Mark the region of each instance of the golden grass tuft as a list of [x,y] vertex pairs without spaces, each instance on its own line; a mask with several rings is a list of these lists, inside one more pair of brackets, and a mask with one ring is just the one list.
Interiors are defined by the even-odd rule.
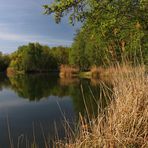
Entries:
[[92,69],[90,70],[91,72],[91,77],[94,78],[100,78],[101,73],[103,73],[104,69],[105,68],[101,67],[94,66],[90,68]]
[[120,147],[127,148],[148,148],[148,77],[145,72],[144,67],[140,66],[135,68],[131,67],[125,67],[127,66],[122,67],[118,66],[118,67],[114,68],[114,74],[112,77],[113,91],[113,95],[110,99],[112,100],[110,105],[95,119],[89,119],[92,121],[88,123],[80,114],[80,122],[81,124],[79,128],[79,133],[73,138],[67,139],[67,142],[58,142],[57,145],[58,146],[66,148],[112,148]]
[[66,65],[61,65],[60,68],[60,77],[63,78],[70,78],[76,76],[78,74],[79,70],[77,67]]

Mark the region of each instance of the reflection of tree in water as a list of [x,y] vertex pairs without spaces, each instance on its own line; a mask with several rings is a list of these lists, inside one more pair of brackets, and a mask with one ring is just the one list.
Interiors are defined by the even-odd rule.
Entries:
[[46,74],[29,74],[27,75],[17,75],[13,77],[10,77],[11,85],[12,85],[12,89],[16,91],[20,97],[22,97],[28,99],[32,101],[36,100],[36,101],[41,99],[43,98],[47,98],[49,96],[57,96],[62,97],[68,95],[68,91],[67,87],[60,87],[58,84],[58,78],[55,76],[50,75]]
[[50,81],[49,77],[48,75],[32,74],[33,75],[29,74],[31,75],[17,75],[13,77],[10,78],[11,83],[12,87],[12,89],[16,91],[20,97],[26,98],[33,101],[34,100],[39,100],[44,97],[48,97],[50,94],[50,88],[55,85],[55,81]]
[[64,78],[60,78],[59,81],[59,85],[62,86],[66,86],[75,85],[79,85],[80,83],[80,79],[78,78],[69,78],[71,77],[66,78],[62,77]]
[[0,92],[3,88],[7,88],[10,87],[10,83],[9,78],[5,75],[7,74],[1,73],[0,74]]
[[[90,80],[81,80],[79,86],[74,86],[76,87],[71,88],[71,96],[72,96],[75,109],[75,111],[78,113],[76,114],[80,113],[84,116],[89,115],[91,117],[96,116],[98,113],[99,112],[106,107],[109,102],[109,96],[111,95],[111,91],[107,88],[111,88],[111,85],[107,84],[105,85],[101,83],[101,82],[94,86],[90,83]],[[87,112],[88,110],[88,114]]]
[[[59,79],[58,77],[49,75],[37,74],[28,75],[18,75],[10,78],[12,89],[16,91],[20,97],[26,98],[32,101],[37,100],[48,97],[49,96],[57,96],[63,98],[61,97],[69,96],[71,97],[74,105],[74,109],[77,115],[79,112],[84,116],[87,114],[86,109],[86,107],[90,116],[94,116],[98,114],[98,109],[102,109],[106,106],[108,101],[108,97],[107,92],[110,93],[110,91],[104,90],[104,85],[103,87],[102,83],[98,83],[99,81],[94,85],[92,85],[90,80],[86,79]],[[112,87],[108,85],[107,85],[110,89]],[[99,106],[100,108],[97,107]]]
[[[88,79],[67,78],[66,78],[62,78],[61,80],[60,78],[60,87],[63,86],[67,86],[66,90],[67,88],[69,90],[69,94],[71,97],[73,101],[74,107],[74,109],[77,114],[81,113],[84,116],[86,116],[88,111],[89,116],[96,116],[100,110],[101,110],[106,107],[109,102],[109,96],[111,95],[111,91],[112,87],[111,85],[98,79],[93,79],[93,81]],[[86,109],[87,107],[87,111]]]

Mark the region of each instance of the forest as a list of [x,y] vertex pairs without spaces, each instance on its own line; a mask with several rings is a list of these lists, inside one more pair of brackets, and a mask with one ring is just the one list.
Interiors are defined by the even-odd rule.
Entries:
[[75,25],[79,21],[83,24],[81,28],[77,31],[72,44],[71,47],[50,47],[36,43],[29,43],[28,45],[24,45],[20,47],[13,53],[9,55],[4,55],[0,54],[0,71],[6,70],[8,66],[18,71],[33,72],[54,71],[58,71],[61,65],[66,65],[78,67],[80,71],[88,71],[93,66],[108,66],[123,63],[127,61],[132,64],[143,63],[145,64],[148,63],[148,23],[147,2],[144,0],[137,0],[139,1],[131,0],[114,1],[106,0],[102,2],[98,2],[97,0],[92,0],[88,2],[87,0],[72,1],[66,0],[67,1],[62,0],[49,5],[44,5],[45,14],[50,15],[48,14],[54,15],[56,23],[60,23],[62,17],[68,14],[71,25]]
[[[148,118],[148,74],[148,0],[54,0],[50,3],[43,6],[44,15],[49,15],[53,16],[56,23],[60,24],[65,17],[69,17],[69,23],[73,26],[77,23],[81,23],[81,27],[77,30],[71,45],[66,47],[62,46],[52,47],[38,43],[30,43],[21,46],[12,53],[7,55],[0,52],[0,72],[7,72],[9,79],[4,76],[0,89],[3,89],[3,86],[10,88],[21,97],[25,99],[34,100],[39,102],[42,98],[53,98],[54,95],[62,98],[66,96],[66,101],[69,96],[73,97],[73,103],[77,106],[75,107],[78,121],[74,130],[70,126],[67,120],[65,120],[66,137],[62,139],[55,139],[54,143],[54,147],[73,148],[105,147],[118,148],[122,147],[133,148],[144,148],[148,147],[148,132],[147,128]],[[92,118],[91,114],[91,109],[98,111]],[[31,147],[38,147],[35,140],[33,140]],[[54,80],[54,78],[59,72],[61,77]],[[45,141],[45,147],[50,147],[50,143],[46,143],[46,136]],[[97,90],[93,91],[93,86],[97,86]],[[100,73],[104,74],[105,77],[101,77]],[[72,76],[80,76],[79,78]],[[91,72],[91,77],[88,76]],[[83,74],[86,77],[81,77]],[[52,76],[47,75],[50,73]]]
[[73,26],[78,22],[82,22],[82,27],[77,33],[75,37],[71,48],[70,57],[70,63],[78,66],[82,70],[86,70],[93,65],[99,66],[102,65],[107,66],[113,64],[122,63],[126,61],[133,64],[140,63],[148,63],[148,42],[147,44],[148,36],[148,5],[147,0],[118,0],[120,1],[112,0],[105,0],[101,1],[95,0],[77,0],[79,1],[71,0],[61,0],[48,5],[44,5],[45,14],[54,16],[57,23],[60,23],[62,18],[67,15],[69,16],[69,21]]
[[41,72],[56,71],[61,64],[67,64],[68,62],[68,51],[69,49],[65,47],[55,47],[51,48],[47,46],[43,46],[38,43],[28,43],[30,44],[19,47],[17,51],[11,54],[10,57],[11,61],[9,67],[15,69],[16,71],[33,72]]

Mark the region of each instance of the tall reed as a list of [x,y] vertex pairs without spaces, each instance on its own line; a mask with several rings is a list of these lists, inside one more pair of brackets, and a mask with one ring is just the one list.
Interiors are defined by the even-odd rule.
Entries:
[[98,117],[93,119],[88,123],[85,118],[80,115],[80,122],[81,124],[79,128],[79,132],[72,138],[66,140],[66,142],[62,141],[62,142],[58,141],[56,146],[63,148],[100,148],[104,147],[105,148],[123,148],[147,148],[148,146],[148,76],[146,75],[144,67],[140,66],[135,68],[131,67],[125,67],[127,66],[122,67],[118,66],[118,67],[114,68],[114,73],[112,77],[113,90],[113,94],[110,99],[112,100],[109,106],[100,114],[98,114]]

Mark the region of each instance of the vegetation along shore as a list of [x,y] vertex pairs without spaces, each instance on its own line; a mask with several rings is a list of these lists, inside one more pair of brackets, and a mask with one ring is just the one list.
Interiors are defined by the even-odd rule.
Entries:
[[[73,0],[55,0],[49,4],[43,6],[44,14],[49,15],[53,15],[56,23],[60,23],[65,16],[69,17],[69,21],[72,26],[79,22],[81,27],[76,32],[72,45],[68,47],[61,46],[51,47],[37,43],[30,43],[21,46],[14,52],[8,55],[0,54],[0,72],[5,72],[10,77],[14,84],[13,76],[21,74],[21,75],[39,73],[58,73],[59,77],[59,81],[63,86],[68,85],[72,88],[71,85],[74,81],[78,84],[80,84],[82,78],[89,79],[93,85],[103,84],[103,94],[109,100],[105,108],[101,108],[100,103],[96,101],[98,112],[96,116],[90,115],[85,100],[85,92],[81,84],[78,89],[81,90],[82,98],[85,108],[85,117],[79,111],[77,119],[76,128],[72,129],[67,120],[65,122],[67,135],[62,139],[55,138],[53,147],[62,148],[148,148],[148,1],[146,0]],[[90,88],[90,93],[93,99],[96,100],[95,95]],[[110,82],[112,89],[107,86],[105,81]],[[52,146],[45,141],[45,148]],[[101,100],[102,95],[99,91],[99,101]],[[38,147],[34,141],[32,147]],[[107,90],[111,92],[109,94]],[[72,92],[76,95],[77,93]]]

